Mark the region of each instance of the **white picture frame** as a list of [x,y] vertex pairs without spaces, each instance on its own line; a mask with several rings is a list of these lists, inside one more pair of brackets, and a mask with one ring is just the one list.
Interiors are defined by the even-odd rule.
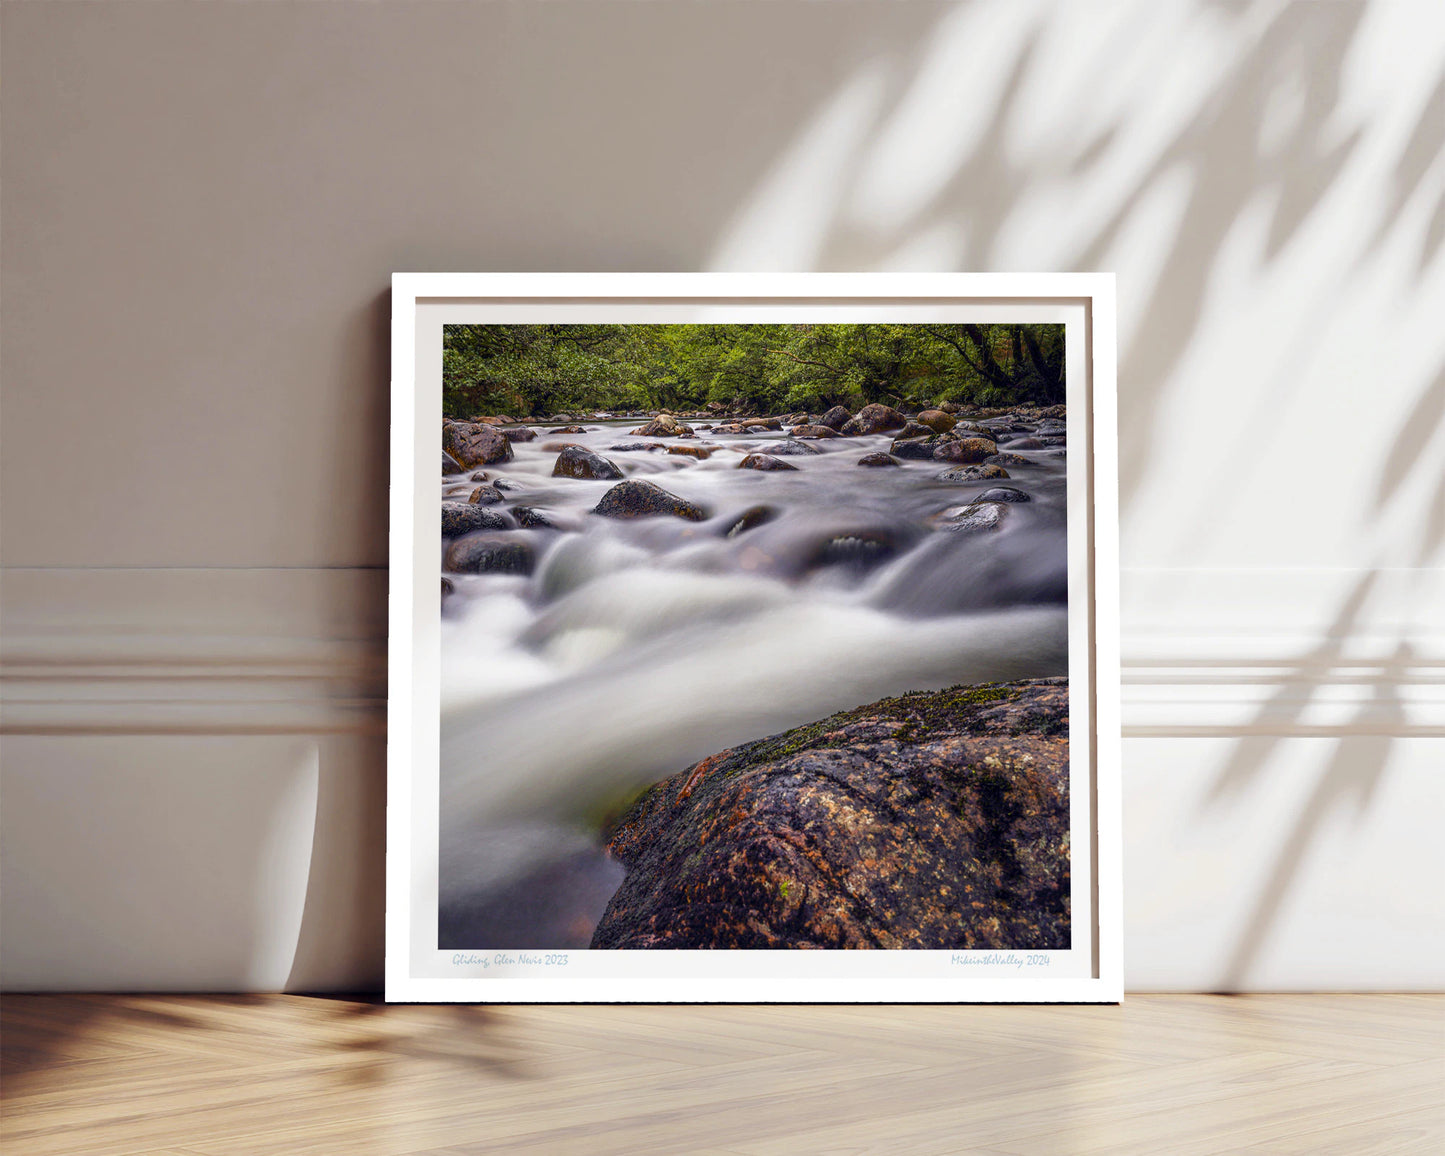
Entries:
[[[499,274],[397,273],[392,281],[392,327],[387,868],[385,996],[391,1001],[560,1003],[565,1002],[1117,1002],[1122,998],[1120,749],[1115,299],[1113,274]],[[843,951],[529,951],[447,952],[436,948],[439,730],[438,480],[434,460],[441,415],[441,324],[588,321],[908,320],[1064,320],[1067,344],[1068,421],[1069,655],[1073,947],[1066,953],[1015,951],[980,953],[923,950]]]

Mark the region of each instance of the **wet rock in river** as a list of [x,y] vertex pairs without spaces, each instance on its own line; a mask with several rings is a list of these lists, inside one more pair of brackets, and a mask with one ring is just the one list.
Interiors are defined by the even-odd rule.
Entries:
[[777,457],[767,454],[754,453],[745,456],[739,464],[738,468],[765,471],[796,471],[798,467]]
[[789,439],[787,440],[771,440],[762,444],[767,453],[776,456],[804,456],[817,455],[824,452],[804,442]]
[[1017,454],[1004,452],[991,455],[985,459],[984,464],[1005,467],[1011,466],[1015,467],[1028,466],[1032,464],[1030,460]]
[[659,442],[632,442],[615,444],[608,447],[610,452],[662,451],[666,451],[668,447],[664,444]]
[[1063,949],[1070,947],[1070,887],[1068,691],[1065,679],[1040,679],[902,695],[712,755],[653,787],[622,817],[607,846],[628,871],[594,932],[592,948],[744,949],[787,948]]
[[969,482],[1009,478],[1009,474],[1000,466],[992,464],[974,464],[950,469],[939,475],[939,480],[947,482]]
[[442,475],[445,476],[463,473],[466,469],[463,465],[444,450],[442,452]]
[[660,414],[635,431],[636,435],[642,437],[673,437],[691,435],[692,431],[670,414]]
[[929,437],[936,432],[929,427],[911,420],[894,436],[898,439],[904,440]]
[[898,460],[886,453],[880,452],[874,452],[866,455],[858,460],[857,465],[865,467],[880,467],[899,466],[900,464]]
[[448,421],[443,426],[443,450],[463,466],[469,468],[509,461],[513,456],[511,445],[504,433],[491,425]]
[[938,433],[945,433],[953,429],[958,420],[952,415],[940,409],[928,409],[919,414],[916,422]]
[[555,528],[555,524],[544,512],[533,507],[522,505],[517,505],[512,507],[510,511],[517,521],[518,527],[531,529],[544,528]]
[[958,441],[945,443],[935,448],[933,456],[937,460],[962,464],[980,464],[988,457],[997,452],[997,446],[993,441],[975,437],[967,437]]
[[983,492],[976,497],[977,502],[1025,503],[1032,500],[1028,493],[1013,487],[994,487]]
[[532,442],[537,436],[536,431],[528,427],[507,427],[504,432],[509,442]]
[[444,599],[455,592],[455,584],[448,578],[442,575],[441,580],[441,597]]
[[704,460],[710,457],[718,447],[714,446],[694,446],[674,445],[665,448],[668,454],[676,456],[684,456]]
[[840,437],[837,431],[830,427],[819,424],[799,425],[791,430],[791,436],[795,438],[803,438],[817,440]]
[[582,426],[578,425],[569,425],[555,429],[549,432],[556,434],[581,434],[588,431]]
[[978,502],[965,506],[952,508],[941,513],[936,521],[940,529],[955,532],[970,533],[994,530],[1000,526],[1004,517],[1005,505],[993,502]]
[[486,471],[478,470],[471,474],[469,480],[477,482],[485,482],[489,480],[489,475]]
[[773,520],[778,513],[774,508],[763,505],[756,505],[746,510],[735,519],[730,522],[724,536],[728,538],[733,538],[750,530]]
[[1035,450],[1045,448],[1043,442],[1036,438],[1030,437],[1025,437],[1012,440],[1006,443],[1004,448],[1009,451],[1024,450]]
[[503,502],[503,495],[495,485],[485,484],[475,488],[471,493],[468,499],[468,503],[474,505],[490,505]]
[[864,407],[839,430],[845,436],[865,436],[903,428],[907,423],[906,417],[894,408],[878,403],[874,403]]
[[506,528],[507,522],[498,512],[481,506],[468,503],[444,501],[441,506],[441,532],[444,537],[455,537],[475,531],[485,529],[496,530]]
[[834,405],[819,417],[817,424],[838,431],[850,420],[852,416],[846,408],[840,405]]
[[893,457],[910,460],[933,460],[934,450],[937,443],[927,439],[920,438],[914,439],[895,440],[891,445],[889,451]]
[[554,465],[552,476],[584,479],[613,480],[623,478],[623,472],[614,463],[589,450],[579,446],[568,446],[561,451]]
[[854,532],[834,535],[819,544],[808,560],[809,566],[818,567],[841,565],[863,570],[867,570],[895,556],[903,544],[895,534],[880,530],[861,530]]
[[626,519],[664,515],[676,516],[693,521],[703,521],[707,517],[702,508],[650,482],[635,479],[622,482],[608,490],[593,511],[602,516]]
[[772,417],[745,418],[738,423],[744,430],[758,430],[781,431],[784,426],[780,418]]
[[452,572],[471,573],[506,573],[529,574],[535,564],[535,553],[528,543],[513,534],[502,535],[482,533],[459,538],[450,545],[444,558],[444,568]]

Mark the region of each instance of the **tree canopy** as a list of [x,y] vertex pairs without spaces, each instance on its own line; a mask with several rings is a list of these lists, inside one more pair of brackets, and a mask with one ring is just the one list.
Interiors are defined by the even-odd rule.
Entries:
[[1053,404],[1064,401],[1064,326],[1057,324],[871,324],[453,325],[444,326],[443,406],[449,417],[489,414],[534,417],[575,410],[697,409],[715,401],[731,411],[749,410],[764,414],[824,410],[836,404],[852,409],[873,402],[920,405],[950,401],[988,405]]

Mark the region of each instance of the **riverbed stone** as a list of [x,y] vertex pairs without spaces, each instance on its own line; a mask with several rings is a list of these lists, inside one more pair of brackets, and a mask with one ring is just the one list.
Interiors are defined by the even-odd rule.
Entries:
[[973,533],[997,530],[1003,522],[1006,508],[1003,504],[994,502],[975,502],[966,506],[956,507],[943,511],[936,520],[936,524],[943,530],[961,533]]
[[795,438],[802,438],[814,440],[820,440],[839,437],[838,432],[832,428],[821,424],[808,424],[794,427],[791,431],[791,436]]
[[468,503],[472,505],[493,505],[503,501],[503,493],[493,484],[484,484],[475,488],[469,496]]
[[987,465],[996,465],[1002,467],[1021,467],[1033,464],[1029,459],[1015,453],[1001,452],[988,456],[983,463]]
[[658,415],[634,432],[639,437],[671,437],[686,436],[692,433],[691,429],[672,415],[663,413]]
[[594,480],[619,480],[625,475],[616,464],[592,451],[579,446],[569,446],[561,451],[554,465],[552,476]]
[[448,421],[443,424],[443,450],[449,454],[465,468],[470,468],[509,461],[513,456],[511,445],[504,433],[488,424]]
[[514,427],[508,427],[503,431],[509,442],[532,442],[537,436],[537,432],[529,427],[518,426]]
[[766,505],[755,505],[746,510],[729,522],[724,536],[730,539],[773,520],[777,515],[777,509]]
[[606,492],[593,511],[602,516],[625,519],[665,515],[675,516],[693,521],[704,521],[707,515],[702,508],[650,482],[638,479],[630,479],[614,486]]
[[903,428],[907,423],[907,418],[895,408],[879,403],[874,403],[864,407],[838,431],[845,436],[865,436]]
[[1051,950],[1071,946],[1068,689],[1062,677],[901,695],[712,755],[651,788],[620,820],[607,846],[628,871],[594,932],[592,948],[738,949],[879,948]]
[[542,511],[534,507],[522,505],[514,505],[510,511],[516,520],[519,527],[529,529],[555,528],[555,523]]
[[458,461],[444,450],[442,452],[442,475],[446,476],[464,473],[466,468]]
[[512,534],[478,533],[459,538],[448,547],[444,561],[444,568],[452,572],[471,573],[505,573],[530,574],[535,564],[535,552],[527,542]]
[[785,440],[771,440],[764,442],[760,448],[769,454],[782,457],[791,456],[812,456],[824,452],[813,446],[790,438]]
[[1000,466],[986,463],[956,467],[946,471],[938,476],[940,481],[951,482],[973,482],[985,480],[1005,479],[1011,476]]
[[945,433],[953,429],[958,420],[952,415],[939,409],[929,409],[919,413],[916,422],[938,433]]
[[888,453],[876,452],[865,455],[857,461],[856,465],[866,467],[882,467],[899,466],[900,462]]
[[948,442],[936,447],[933,454],[935,460],[961,464],[980,464],[989,456],[997,452],[996,442],[982,438],[968,437],[955,442]]
[[817,424],[830,428],[835,431],[841,430],[844,425],[853,417],[846,408],[840,405],[835,405],[820,416]]
[[770,454],[752,453],[744,457],[737,468],[764,471],[795,471],[799,468],[780,458]]
[[979,494],[975,501],[983,502],[1024,503],[1032,501],[1031,495],[1014,487],[993,487]]
[[441,505],[441,532],[443,537],[457,537],[474,531],[487,529],[498,530],[506,528],[507,523],[500,513],[482,506],[461,502],[444,501]]

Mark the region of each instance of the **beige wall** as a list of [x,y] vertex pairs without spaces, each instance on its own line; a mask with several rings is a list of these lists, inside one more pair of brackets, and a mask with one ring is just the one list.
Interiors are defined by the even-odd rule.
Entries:
[[380,974],[387,280],[393,270],[804,268],[1113,269],[1120,274],[1125,614],[1127,964],[1133,987],[1440,986],[1440,901],[1412,882],[1438,872],[1440,693],[1445,382],[1444,40],[1435,6],[972,3],[116,3],[4,4],[0,173],[0,606],[6,676],[3,797],[4,981],[12,986],[325,987],[373,984]]

